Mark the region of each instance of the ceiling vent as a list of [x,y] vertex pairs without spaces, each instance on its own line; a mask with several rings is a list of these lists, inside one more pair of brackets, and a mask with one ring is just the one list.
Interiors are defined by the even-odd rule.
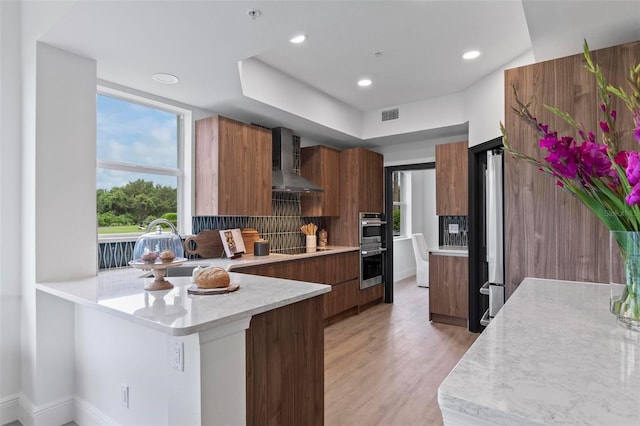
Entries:
[[383,122],[391,120],[395,120],[399,118],[399,110],[400,109],[397,108],[393,109],[382,111],[381,116]]

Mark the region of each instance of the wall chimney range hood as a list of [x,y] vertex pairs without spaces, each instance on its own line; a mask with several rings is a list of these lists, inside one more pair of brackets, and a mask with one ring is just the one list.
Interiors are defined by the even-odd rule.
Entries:
[[301,176],[297,175],[293,170],[293,130],[282,127],[272,128],[272,192],[283,192],[300,193],[323,192],[324,190]]

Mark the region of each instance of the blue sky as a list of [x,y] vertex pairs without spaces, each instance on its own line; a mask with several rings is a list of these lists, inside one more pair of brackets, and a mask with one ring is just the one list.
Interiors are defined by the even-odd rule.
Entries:
[[[126,101],[98,94],[97,101],[97,160],[112,161],[173,168],[177,167],[177,115]],[[97,188],[109,189],[115,186],[122,186],[132,180],[140,179],[151,180],[162,185],[177,187],[177,178],[170,176],[160,176],[110,170],[99,169],[97,173]]]

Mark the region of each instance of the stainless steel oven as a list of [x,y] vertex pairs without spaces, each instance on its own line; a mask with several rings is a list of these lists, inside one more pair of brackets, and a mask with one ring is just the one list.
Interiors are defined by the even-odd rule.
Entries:
[[360,239],[359,237],[361,258],[360,267],[360,289],[364,289],[384,283],[384,261],[386,249],[385,240],[385,230],[386,222],[382,213],[362,212],[359,214],[360,232]]

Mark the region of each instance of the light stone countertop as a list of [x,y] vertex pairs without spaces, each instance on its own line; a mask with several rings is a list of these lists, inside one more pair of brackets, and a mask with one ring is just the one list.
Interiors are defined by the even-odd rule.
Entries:
[[462,424],[532,425],[547,424],[576,425],[640,425],[640,335],[616,325],[616,317],[609,312],[609,285],[526,278],[508,301],[439,387],[438,398],[445,425]]
[[464,246],[440,246],[437,248],[432,248],[428,249],[429,252],[435,255],[455,256],[460,257],[468,257],[468,247]]
[[[170,277],[166,278],[175,286],[172,290],[145,291],[143,286],[153,278],[140,278],[144,271],[130,267],[106,271],[101,271],[97,276],[84,279],[36,284],[37,290],[57,296],[63,299],[109,313],[124,319],[173,335],[186,335],[229,323],[241,318],[254,315],[324,294],[331,291],[331,286],[326,285],[230,272],[231,282],[240,286],[238,291],[220,295],[191,295],[186,292],[191,283],[190,277]],[[237,267],[258,265],[354,251],[358,247],[332,247],[331,250],[295,255],[273,254],[266,256],[243,255],[240,259],[205,259],[189,262],[182,266],[191,265],[218,266],[230,271]]]

